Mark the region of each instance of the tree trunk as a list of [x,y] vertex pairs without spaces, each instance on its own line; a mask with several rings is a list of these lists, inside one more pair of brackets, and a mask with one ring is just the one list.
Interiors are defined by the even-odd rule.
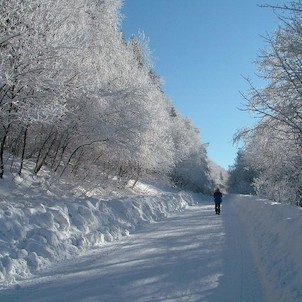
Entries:
[[25,153],[26,143],[27,137],[28,125],[26,125],[26,127],[24,129],[23,141],[22,150],[21,156],[20,165],[18,173],[20,176],[23,168],[24,160]]
[[4,157],[3,159],[4,152],[4,148],[7,137],[9,127],[5,128],[3,125],[4,130],[4,134],[1,142],[0,143],[0,179],[2,179],[4,174]]
[[37,161],[36,166],[34,170],[34,174],[36,175],[40,170],[45,163],[45,161],[50,152],[51,149],[54,144],[54,143],[56,139],[56,136],[51,142],[44,155],[41,159]]

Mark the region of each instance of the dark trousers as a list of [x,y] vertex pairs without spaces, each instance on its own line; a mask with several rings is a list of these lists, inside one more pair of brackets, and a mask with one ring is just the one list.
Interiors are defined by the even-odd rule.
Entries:
[[220,214],[220,202],[215,202],[215,212],[216,214]]

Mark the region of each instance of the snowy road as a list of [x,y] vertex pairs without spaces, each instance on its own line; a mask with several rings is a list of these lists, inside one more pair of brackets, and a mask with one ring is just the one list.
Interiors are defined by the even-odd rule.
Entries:
[[0,291],[0,301],[11,302],[52,302],[56,301],[93,302],[175,301],[230,302],[264,302],[261,286],[251,258],[244,231],[230,199],[225,198],[222,209],[222,216],[215,215],[212,203],[203,202],[184,211],[159,222],[145,226],[138,232],[118,242],[111,243],[86,255],[65,263],[26,281],[13,288]]

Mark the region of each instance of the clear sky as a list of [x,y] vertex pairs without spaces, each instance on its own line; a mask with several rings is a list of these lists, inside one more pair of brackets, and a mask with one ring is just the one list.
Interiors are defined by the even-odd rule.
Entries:
[[124,0],[124,5],[122,11],[124,18],[122,29],[126,38],[142,30],[150,39],[150,47],[153,57],[154,68],[157,74],[163,78],[165,82],[163,89],[167,96],[171,98],[176,108],[182,115],[191,119],[196,127],[200,129],[202,142],[209,143],[207,150],[210,158],[219,165],[225,168],[233,164],[238,148],[232,144],[232,138],[237,130],[255,122],[248,113],[241,111],[237,108],[243,108],[245,101],[240,94],[248,92],[249,86],[242,76],[251,78],[258,86],[262,84],[256,77],[257,68],[254,62],[261,50],[267,47],[263,37],[268,33],[272,33],[277,29],[280,22],[271,9],[258,7],[259,4],[281,4],[285,1],[259,0]]

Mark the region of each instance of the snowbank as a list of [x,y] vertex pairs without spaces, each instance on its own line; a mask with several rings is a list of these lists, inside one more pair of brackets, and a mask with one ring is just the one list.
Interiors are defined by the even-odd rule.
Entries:
[[251,196],[234,196],[231,197],[235,204],[243,223],[246,227],[248,235],[247,241],[250,241],[252,250],[261,274],[263,286],[266,290],[267,301],[302,301],[302,290],[301,286],[302,274],[302,243],[301,239],[302,221],[302,208],[290,205],[277,203]]
[[81,195],[76,198],[74,192],[68,192],[68,186],[63,191],[58,185],[50,187],[45,172],[43,178],[26,175],[22,178],[18,177],[10,179],[6,178],[0,181],[0,282],[11,282],[29,275],[56,262],[75,256],[87,250],[128,235],[132,230],[143,224],[158,220],[173,212],[181,210],[194,202],[191,196],[184,192],[177,192],[170,189],[161,189],[145,184],[140,184],[130,197],[105,200],[101,198],[101,191],[87,192],[81,188]]

